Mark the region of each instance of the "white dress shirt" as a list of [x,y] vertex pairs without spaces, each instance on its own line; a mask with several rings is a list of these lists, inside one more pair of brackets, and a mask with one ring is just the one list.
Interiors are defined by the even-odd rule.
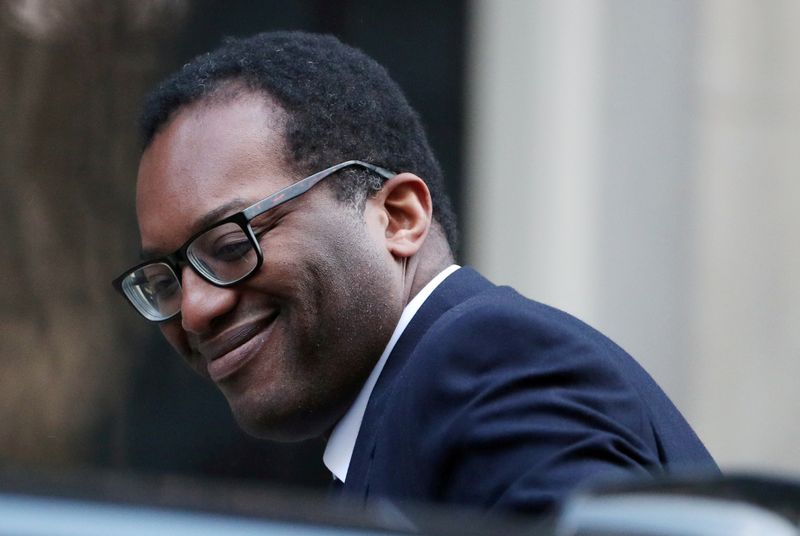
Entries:
[[323,457],[324,464],[336,479],[344,482],[346,477],[356,441],[369,399],[379,376],[388,358],[396,343],[418,310],[425,301],[444,279],[458,269],[459,265],[452,265],[445,269],[428,282],[406,306],[403,311],[396,327],[387,345],[351,407],[333,429],[326,446]]

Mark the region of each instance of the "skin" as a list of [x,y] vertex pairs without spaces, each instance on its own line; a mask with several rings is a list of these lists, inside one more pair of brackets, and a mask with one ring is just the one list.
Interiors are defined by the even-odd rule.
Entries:
[[[232,288],[218,288],[204,281],[188,266],[182,268],[182,314],[160,325],[163,335],[199,374],[212,378],[226,397],[239,424],[253,435],[279,440],[300,440],[326,434],[348,409],[389,339],[405,305],[435,274],[453,261],[438,225],[432,224],[430,195],[422,178],[405,172],[389,180],[378,194],[367,200],[363,213],[338,201],[325,180],[307,193],[253,220],[255,232],[265,231],[260,239],[265,262],[257,274]],[[301,178],[288,161],[282,131],[284,113],[263,95],[245,94],[224,102],[202,101],[181,108],[155,137],[141,158],[137,184],[137,212],[143,249],[148,256],[173,252],[197,231]]]

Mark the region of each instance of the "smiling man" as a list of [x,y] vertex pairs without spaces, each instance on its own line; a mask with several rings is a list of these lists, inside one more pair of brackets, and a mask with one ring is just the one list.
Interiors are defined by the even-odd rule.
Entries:
[[142,117],[145,146],[138,174],[137,207],[144,261],[121,275],[114,284],[146,319],[157,322],[166,338],[199,374],[209,377],[225,395],[239,424],[255,436],[289,441],[321,436],[329,438],[324,461],[347,494],[359,499],[421,500],[534,513],[548,512],[579,483],[589,478],[660,474],[673,469],[716,469],[712,459],[673,405],[635,361],[599,333],[566,314],[525,298],[506,287],[496,287],[473,270],[454,265],[455,223],[439,170],[418,118],[386,71],[365,55],[329,37],[298,33],[271,33],[225,43],[219,50],[195,59],[151,93]]
[[[428,226],[430,200],[418,201],[415,196],[425,191],[421,180],[409,174],[394,176],[380,194],[369,199],[363,207],[344,207],[327,188],[313,188],[294,199],[276,199],[274,206],[250,220],[213,226],[214,222],[235,213],[292,184],[300,172],[286,160],[289,153],[282,135],[286,115],[268,100],[230,82],[216,91],[240,91],[233,100],[214,103],[204,100],[187,105],[163,127],[143,155],[139,173],[137,203],[143,249],[149,259],[177,250],[191,236],[184,258],[193,259],[200,271],[191,269],[176,258],[173,275],[144,276],[142,282],[153,287],[156,301],[166,278],[170,293],[167,300],[153,304],[180,315],[161,323],[163,334],[199,373],[209,376],[223,391],[241,425],[254,434],[276,439],[297,440],[321,435],[332,428],[366,378],[394,328],[408,293],[399,264],[392,273],[386,270],[393,249],[418,247]],[[390,217],[413,223],[417,227],[390,229]],[[383,202],[397,204],[399,215],[378,209]],[[395,241],[383,251],[377,247],[381,239]],[[234,286],[215,286],[214,275]],[[258,262],[257,251],[263,252],[263,262]],[[150,293],[149,286],[134,287]]]

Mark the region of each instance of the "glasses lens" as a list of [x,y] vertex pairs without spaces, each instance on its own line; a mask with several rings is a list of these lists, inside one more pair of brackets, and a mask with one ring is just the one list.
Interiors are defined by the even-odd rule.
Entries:
[[220,284],[231,284],[249,275],[257,267],[258,259],[255,247],[247,233],[236,223],[229,222],[210,229],[195,239],[187,249],[187,257],[196,269],[209,279]]
[[172,269],[166,263],[153,263],[139,268],[127,275],[122,282],[122,288],[125,294],[141,314],[151,321],[160,321],[172,317],[180,310],[181,300],[181,287],[178,279]]

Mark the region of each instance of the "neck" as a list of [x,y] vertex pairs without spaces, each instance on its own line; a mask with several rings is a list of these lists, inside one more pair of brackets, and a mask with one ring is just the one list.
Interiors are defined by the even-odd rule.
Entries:
[[454,259],[443,233],[437,226],[433,226],[429,235],[417,253],[411,257],[405,258],[403,269],[405,295],[403,297],[404,306],[429,282],[444,269],[454,263]]

